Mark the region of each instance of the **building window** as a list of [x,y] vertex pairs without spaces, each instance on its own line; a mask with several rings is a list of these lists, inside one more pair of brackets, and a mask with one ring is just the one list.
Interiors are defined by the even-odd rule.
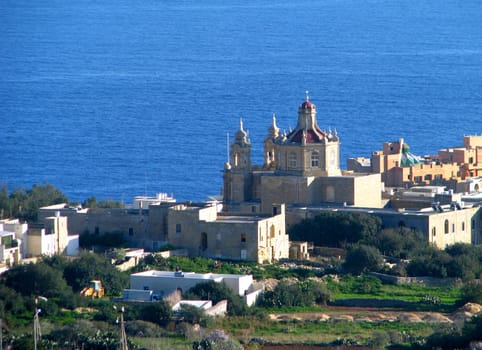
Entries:
[[176,224],[176,233],[181,233],[181,224]]
[[315,151],[311,153],[311,167],[315,167],[313,168],[319,167],[319,153]]
[[99,234],[99,227],[96,226],[94,230],[94,232],[95,234]]
[[275,226],[273,225],[271,225],[270,230],[270,238],[274,238],[275,236]]
[[204,252],[207,249],[208,245],[208,240],[207,233],[203,232],[201,234],[201,248]]
[[422,181],[422,177],[420,176],[414,176],[414,182],[417,183],[421,183]]
[[469,157],[468,163],[471,164],[473,163],[473,157]]
[[242,249],[240,253],[241,257],[242,260],[246,260],[247,258],[247,251],[246,249]]
[[263,236],[261,226],[259,229],[259,240],[262,241],[263,241]]
[[216,234],[216,239],[217,241],[221,241],[221,234],[219,233]]
[[129,228],[128,231],[129,236],[133,236],[134,232],[133,234],[133,228]]
[[456,232],[455,231],[455,225],[453,222],[452,227],[452,233]]
[[432,236],[435,237],[436,235],[436,227],[433,227],[432,230]]
[[241,241],[242,243],[246,243],[246,234],[241,234]]
[[297,166],[297,158],[296,153],[292,152],[288,154],[288,167],[292,168],[296,168]]
[[432,175],[430,174],[426,174],[424,178],[425,180],[430,181],[431,181],[432,177]]
[[251,206],[251,211],[252,213],[256,213],[256,206]]
[[449,232],[449,221],[446,219],[444,223],[444,230],[445,234],[448,234]]
[[233,155],[233,162],[235,167],[238,167],[239,163],[238,165],[239,159],[239,155],[236,151]]
[[443,174],[435,174],[434,177],[435,180],[441,180],[443,178],[442,175]]
[[465,222],[462,222],[461,230],[464,231],[465,231]]

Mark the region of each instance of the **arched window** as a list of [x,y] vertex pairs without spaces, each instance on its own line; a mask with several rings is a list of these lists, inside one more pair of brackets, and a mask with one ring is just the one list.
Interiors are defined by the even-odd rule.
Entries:
[[449,222],[447,218],[444,223],[444,230],[445,234],[448,234],[449,232]]
[[319,167],[319,153],[317,151],[313,151],[311,154],[311,167],[315,168],[318,167]]
[[233,155],[233,163],[235,164],[232,164],[236,167],[238,166],[239,160],[239,155],[236,151]]
[[296,168],[297,166],[297,157],[295,152],[290,152],[288,156],[288,167],[291,168]]

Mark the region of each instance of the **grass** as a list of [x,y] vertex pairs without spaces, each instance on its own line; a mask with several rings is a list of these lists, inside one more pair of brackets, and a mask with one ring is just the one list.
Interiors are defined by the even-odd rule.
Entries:
[[216,321],[214,327],[223,328],[230,334],[241,341],[248,342],[252,337],[261,338],[266,341],[276,343],[297,343],[310,344],[329,343],[341,339],[352,339],[362,344],[368,344],[373,337],[374,332],[379,332],[396,333],[398,337],[405,341],[419,337],[425,337],[433,333],[435,325],[423,323],[379,322],[381,323],[363,322],[342,322],[310,321],[282,321],[256,320],[234,317]]
[[140,348],[144,348],[150,350],[163,350],[167,349],[178,350],[192,350],[192,341],[179,338],[165,337],[154,338],[134,337],[129,337],[129,340]]

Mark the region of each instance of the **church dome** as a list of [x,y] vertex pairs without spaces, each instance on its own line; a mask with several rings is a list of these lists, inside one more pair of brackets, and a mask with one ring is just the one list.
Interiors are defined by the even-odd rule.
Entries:
[[307,99],[307,100],[300,105],[300,109],[305,110],[312,110],[316,109],[315,105],[312,103]]

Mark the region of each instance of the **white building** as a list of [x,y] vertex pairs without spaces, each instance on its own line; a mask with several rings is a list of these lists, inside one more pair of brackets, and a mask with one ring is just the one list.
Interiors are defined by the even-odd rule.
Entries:
[[244,297],[247,305],[253,305],[256,300],[256,296],[260,293],[262,289],[256,289],[253,284],[253,275],[215,274],[211,273],[178,272],[150,270],[142,272],[131,274],[130,279],[130,288],[137,290],[152,290],[154,294],[158,295],[162,298],[171,294],[177,291],[185,292],[199,283],[213,281],[217,283],[223,283],[235,293]]
[[163,203],[175,203],[176,199],[171,195],[171,196],[166,193],[157,193],[156,196],[152,197],[146,196],[138,196],[134,197],[134,200],[132,206],[135,209],[149,209],[150,204],[151,205],[159,205]]

